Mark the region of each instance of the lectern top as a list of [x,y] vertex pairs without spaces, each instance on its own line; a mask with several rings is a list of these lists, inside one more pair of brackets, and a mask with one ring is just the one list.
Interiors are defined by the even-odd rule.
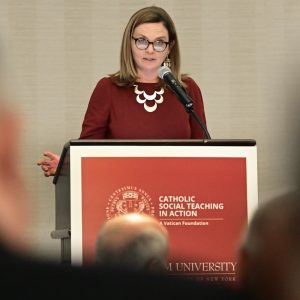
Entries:
[[256,146],[256,141],[252,139],[200,139],[180,140],[176,139],[156,140],[151,140],[147,139],[143,140],[124,140],[112,139],[98,140],[78,139],[76,140],[70,140],[67,146],[89,146],[96,145],[94,146],[103,145],[120,145],[124,146],[129,145],[141,145],[162,146],[160,145],[167,146],[185,145],[192,146]]
[[71,146],[135,146],[192,146],[201,146],[208,147],[212,146],[217,147],[243,147],[256,146],[256,141],[253,139],[188,139],[182,140],[174,139],[158,140],[154,140],[146,139],[142,140],[106,139],[101,140],[89,139],[73,139],[64,144],[60,159],[55,176],[54,177],[53,182],[55,185],[57,181],[62,168],[63,162]]

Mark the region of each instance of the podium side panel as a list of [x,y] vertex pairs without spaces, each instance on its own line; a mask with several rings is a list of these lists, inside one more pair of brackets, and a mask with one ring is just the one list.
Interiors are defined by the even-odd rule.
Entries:
[[71,263],[71,249],[70,247],[71,243],[70,234],[71,230],[70,207],[70,158],[69,153],[65,156],[63,165],[59,175],[58,179],[55,184],[55,231],[51,234],[53,238],[57,238],[61,239],[61,262],[69,264]]

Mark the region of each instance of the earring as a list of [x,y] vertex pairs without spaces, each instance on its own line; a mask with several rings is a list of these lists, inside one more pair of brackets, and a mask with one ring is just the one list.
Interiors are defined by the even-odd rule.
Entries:
[[171,68],[171,61],[169,57],[168,55],[163,63],[163,66],[170,68]]

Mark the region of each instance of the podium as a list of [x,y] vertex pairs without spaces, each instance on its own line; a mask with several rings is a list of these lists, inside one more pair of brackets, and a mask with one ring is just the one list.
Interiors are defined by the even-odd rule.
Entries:
[[198,280],[223,281],[236,281],[236,251],[242,232],[258,203],[257,176],[257,152],[255,140],[216,140],[70,140],[64,146],[56,174],[54,178],[56,211],[55,230],[51,232],[51,237],[61,239],[61,257],[62,263],[79,265],[93,263],[97,232],[104,221],[117,215],[131,212],[146,213],[156,217],[168,229],[170,236],[170,257],[168,271],[170,275],[196,276]]

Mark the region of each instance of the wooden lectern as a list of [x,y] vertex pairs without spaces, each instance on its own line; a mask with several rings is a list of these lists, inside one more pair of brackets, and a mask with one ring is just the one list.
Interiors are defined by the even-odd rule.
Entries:
[[56,218],[55,229],[51,234],[52,238],[61,238],[61,257],[63,263],[82,264],[93,262],[96,236],[100,225],[106,220],[121,214],[132,212],[146,213],[155,216],[166,226],[170,234],[170,262],[167,271],[172,275],[186,275],[212,281],[235,281],[236,271],[236,252],[241,233],[258,203],[257,178],[257,155],[256,142],[252,140],[72,140],[65,144],[54,181],[56,201]]

